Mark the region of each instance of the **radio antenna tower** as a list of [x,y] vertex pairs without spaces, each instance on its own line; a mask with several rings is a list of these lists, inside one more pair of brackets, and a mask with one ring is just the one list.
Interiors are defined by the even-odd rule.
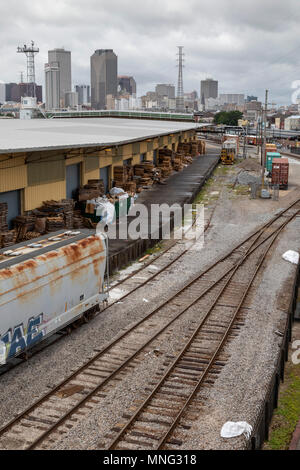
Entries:
[[176,107],[178,111],[183,111],[185,110],[184,105],[184,100],[183,81],[183,66],[184,68],[183,61],[184,63],[183,55],[184,57],[183,48],[185,46],[177,46],[178,48],[178,77],[177,97],[176,100]]
[[37,97],[36,96],[36,91],[35,86],[36,88],[35,79],[35,64],[34,60],[35,54],[39,53],[39,48],[35,47],[34,45],[34,41],[31,41],[31,45],[29,46],[25,45],[22,47],[18,47],[17,49],[17,53],[23,53],[26,55],[27,59],[27,96]]

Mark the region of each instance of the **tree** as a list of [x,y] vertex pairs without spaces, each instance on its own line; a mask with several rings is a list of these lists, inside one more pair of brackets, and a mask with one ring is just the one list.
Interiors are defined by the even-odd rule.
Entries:
[[227,111],[224,111],[217,113],[214,118],[214,123],[217,124],[221,124],[233,126],[237,126],[238,124],[238,120],[243,118],[243,113],[239,111],[233,111],[225,112]]

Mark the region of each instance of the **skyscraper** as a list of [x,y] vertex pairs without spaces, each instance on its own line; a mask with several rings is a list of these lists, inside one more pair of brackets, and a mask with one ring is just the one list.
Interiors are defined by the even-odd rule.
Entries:
[[201,89],[200,94],[201,104],[205,106],[205,100],[209,98],[214,98],[215,100],[218,96],[218,81],[209,78],[201,81]]
[[50,64],[45,64],[45,105],[47,110],[56,109],[60,107],[60,70],[58,62],[53,62]]
[[136,83],[135,79],[131,76],[118,76],[118,86],[120,89],[120,93],[123,94],[136,95]]
[[175,86],[171,84],[157,84],[155,90],[156,93],[158,97],[162,97],[167,96],[168,99],[175,99]]
[[56,49],[48,51],[48,62],[50,65],[54,63],[58,64],[59,70],[59,89],[60,107],[65,107],[65,93],[72,91],[71,63],[71,52],[66,50],[62,48],[56,48]]
[[81,105],[85,104],[90,103],[90,86],[88,85],[76,85],[75,88],[75,90],[78,94],[78,104]]
[[112,49],[97,49],[91,57],[91,105],[93,109],[106,109],[106,98],[109,94],[113,97],[117,97],[117,89],[118,85],[117,72],[117,56]]

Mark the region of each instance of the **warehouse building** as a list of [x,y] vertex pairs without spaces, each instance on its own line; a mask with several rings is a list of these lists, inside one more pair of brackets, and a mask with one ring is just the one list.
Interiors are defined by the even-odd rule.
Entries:
[[102,178],[107,191],[111,186],[114,166],[124,163],[138,164],[142,161],[152,161],[156,163],[158,149],[165,147],[176,151],[179,142],[189,142],[195,139],[195,130],[199,125],[192,123],[105,118],[87,119],[29,120],[2,120],[0,132],[1,139],[0,156],[0,202],[8,202],[8,221],[9,225],[15,217],[38,207],[46,200],[72,198],[78,188],[92,179]]

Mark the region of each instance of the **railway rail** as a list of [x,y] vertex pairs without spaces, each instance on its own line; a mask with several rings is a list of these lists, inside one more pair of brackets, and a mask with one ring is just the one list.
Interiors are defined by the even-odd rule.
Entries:
[[[73,329],[77,329],[80,324],[85,323],[89,321],[100,313],[111,307],[115,304],[122,301],[130,295],[150,282],[164,272],[189,251],[191,245],[188,246],[181,251],[168,261],[161,266],[157,267],[156,264],[171,253],[172,249],[178,245],[178,240],[173,240],[168,248],[165,249],[148,262],[145,263],[135,271],[131,273],[121,280],[112,285],[110,292],[113,293],[114,289],[118,289],[122,285],[137,276],[141,274],[148,274],[148,277],[142,281],[140,279],[136,281],[136,285],[130,287],[126,292],[116,299],[110,302],[108,301],[105,307],[101,309],[100,307],[92,310],[92,312],[88,312],[80,319],[54,334],[53,336],[38,344],[38,345],[12,360],[3,366],[0,366],[0,376],[6,373],[16,367],[60,340],[65,336],[72,333]],[[213,215],[217,205],[216,203],[211,212],[209,219],[205,225],[204,230],[206,232],[210,226]],[[197,222],[196,218],[186,232],[187,233],[194,227]],[[153,267],[158,270],[153,273],[147,273],[147,269]]]
[[[277,237],[285,227],[300,211],[298,199],[249,236],[234,248],[186,284],[168,299],[109,343],[78,369],[4,426],[0,431],[0,449],[25,449],[48,448],[80,420],[80,416],[99,404],[107,392],[107,385],[114,387],[116,377],[119,381],[137,361],[143,361],[144,357],[141,353],[153,346],[174,328],[179,319],[186,319],[187,340],[180,352],[175,358],[171,358],[159,381],[122,428],[112,430],[113,437],[109,436],[110,442],[104,441],[103,448],[126,448],[139,447],[160,448],[170,441],[173,432],[203,384],[212,384],[226,361],[219,358],[224,344],[237,334],[245,319],[245,311],[241,311],[253,282],[266,256]],[[160,403],[163,396],[164,406]]]

